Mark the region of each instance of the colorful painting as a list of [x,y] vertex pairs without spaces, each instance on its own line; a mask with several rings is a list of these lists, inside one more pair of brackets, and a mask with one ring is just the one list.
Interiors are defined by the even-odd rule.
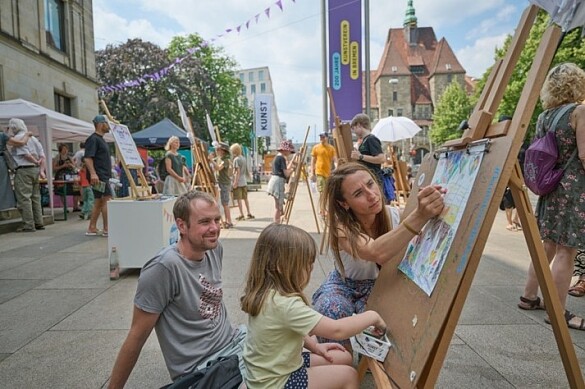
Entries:
[[426,294],[430,296],[436,284],[456,233],[480,168],[485,150],[485,143],[465,150],[445,153],[441,154],[439,161],[432,180],[432,185],[440,185],[448,190],[444,196],[445,207],[441,215],[429,221],[422,230],[420,235],[415,236],[408,245],[405,255],[398,268],[418,285]]

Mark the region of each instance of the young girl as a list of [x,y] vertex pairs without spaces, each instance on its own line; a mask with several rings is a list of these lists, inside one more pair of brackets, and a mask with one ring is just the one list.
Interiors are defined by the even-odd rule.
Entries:
[[[358,388],[357,371],[352,366],[352,355],[337,343],[317,343],[311,334],[334,339],[345,339],[358,333],[371,326],[375,326],[382,335],[387,325],[375,311],[369,311],[339,320],[334,320],[321,315],[310,307],[302,291],[309,281],[317,251],[313,238],[306,232],[294,226],[272,223],[260,234],[254,250],[241,303],[243,311],[249,314],[248,329],[243,356],[247,372],[246,383],[248,389],[265,388]],[[303,346],[310,352],[303,352]]]

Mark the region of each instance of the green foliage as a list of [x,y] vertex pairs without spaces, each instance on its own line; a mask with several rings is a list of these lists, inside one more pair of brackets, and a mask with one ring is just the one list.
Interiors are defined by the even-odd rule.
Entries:
[[201,48],[172,68],[166,76],[157,81],[150,81],[134,87],[102,96],[114,118],[127,125],[132,132],[138,131],[167,117],[182,128],[177,100],[180,99],[191,119],[196,136],[207,141],[211,141],[204,114],[208,111],[215,126],[219,126],[222,140],[231,143],[237,142],[247,146],[251,145],[252,113],[241,95],[241,83],[235,76],[236,62],[224,54],[221,49],[211,46],[203,46],[203,41],[197,34],[186,37],[175,37],[167,49],[163,49],[154,44],[137,39],[129,40],[125,43],[117,46],[109,45],[104,49],[96,52],[96,63],[98,79],[104,86],[136,79],[146,74],[152,74],[168,66],[177,58],[185,56],[188,48],[197,47]]
[[469,117],[472,107],[470,100],[462,86],[456,82],[452,82],[445,90],[440,99],[435,110],[433,118],[433,123],[429,134],[432,141],[435,145],[440,145],[446,141],[461,137],[461,133],[457,129],[461,122]]
[[[513,72],[498,110],[494,117],[494,121],[501,115],[513,115],[525,84],[531,66],[543,34],[549,22],[549,17],[547,13],[541,10],[538,15],[525,45],[521,52],[518,62]],[[585,48],[580,29],[575,29],[568,33],[564,38],[554,57],[552,66],[564,62],[571,62],[575,63],[582,68],[585,68]],[[525,139],[532,139],[534,132],[535,125],[538,115],[543,111],[539,100],[530,122],[527,134]],[[495,60],[503,58],[511,44],[512,36],[508,35],[502,48],[496,48],[495,53]],[[484,87],[491,70],[491,68],[486,71],[477,85],[475,99],[477,100]]]
[[247,146],[251,146],[252,112],[241,93],[242,84],[235,74],[237,63],[232,59],[223,54],[223,50],[217,47],[204,45],[201,37],[196,34],[191,34],[185,37],[181,36],[173,38],[169,46],[169,54],[171,59],[184,56],[189,48],[198,47],[199,49],[192,54],[191,58],[201,64],[199,74],[194,75],[191,70],[182,66],[177,69],[176,73],[180,80],[181,88],[177,92],[188,114],[192,120],[194,129],[198,136],[207,138],[208,131],[204,112],[208,112],[214,125],[219,128],[221,139],[230,143],[239,143]]

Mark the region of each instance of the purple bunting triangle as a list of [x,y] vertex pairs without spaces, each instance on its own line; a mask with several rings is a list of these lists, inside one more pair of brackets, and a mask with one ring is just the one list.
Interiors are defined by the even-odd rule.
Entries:
[[269,7],[265,9],[264,12],[269,19],[270,17],[270,7]]
[[279,7],[282,12],[283,10],[282,0],[277,0],[275,4]]

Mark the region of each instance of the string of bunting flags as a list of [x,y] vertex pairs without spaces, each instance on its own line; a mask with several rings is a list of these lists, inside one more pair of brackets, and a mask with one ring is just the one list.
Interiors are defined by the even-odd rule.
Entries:
[[[158,81],[165,77],[173,68],[181,64],[186,59],[201,49],[200,47],[193,47],[187,49],[187,54],[181,57],[176,58],[171,64],[153,73],[143,75],[137,79],[123,82],[113,85],[102,86],[98,89],[98,93],[105,94],[124,90],[128,88],[135,87],[150,81]],[[281,12],[284,12],[283,0],[278,0],[268,7],[262,12],[256,14],[245,22],[233,28],[228,28],[222,33],[213,38],[208,41],[203,40],[201,47],[204,48],[215,41],[231,33],[235,33],[239,34],[244,27],[247,31],[250,27],[252,22],[258,24],[262,15],[266,15],[267,18],[270,19],[271,9],[275,6],[279,8]],[[296,0],[289,0],[293,3],[296,3]]]

